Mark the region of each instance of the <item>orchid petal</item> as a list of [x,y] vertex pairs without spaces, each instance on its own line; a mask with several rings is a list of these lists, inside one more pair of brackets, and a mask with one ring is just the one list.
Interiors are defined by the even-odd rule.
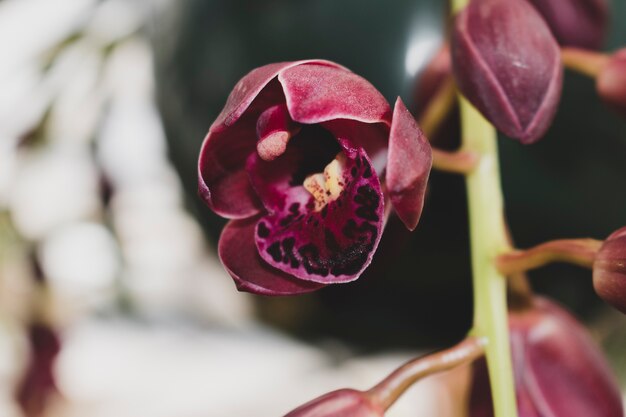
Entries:
[[326,68],[348,72],[348,70],[334,62],[322,60],[304,60],[302,61],[285,62],[269,64],[255,69],[251,71],[246,75],[236,84],[228,98],[224,108],[218,116],[212,126],[212,130],[219,129],[230,126],[238,120],[265,87],[282,71],[294,67],[309,63]]
[[220,237],[218,248],[218,253],[222,263],[235,282],[238,290],[263,295],[290,295],[307,293],[319,289],[325,285],[307,281],[299,280],[265,263],[259,254],[254,242],[255,229],[257,218],[230,221],[225,227]]
[[409,230],[413,230],[416,226],[421,215],[425,196],[426,187],[432,163],[432,158],[430,145],[414,119],[400,98],[398,98],[395,104],[389,141],[388,162],[387,166],[386,183],[392,204],[398,215]]
[[365,79],[351,72],[345,71],[338,71],[334,68],[311,63],[283,69],[278,76],[278,80],[282,84],[288,109],[294,121],[307,124],[314,124],[336,119],[348,119],[368,123],[384,123],[389,124],[390,108],[382,94]]

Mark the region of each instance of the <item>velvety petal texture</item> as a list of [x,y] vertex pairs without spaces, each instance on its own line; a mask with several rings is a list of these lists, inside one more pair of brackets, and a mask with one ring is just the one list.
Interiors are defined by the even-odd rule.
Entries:
[[609,7],[608,0],[529,0],[545,19],[557,40],[561,45],[591,49],[599,49],[602,45],[606,36],[609,20]]
[[593,268],[593,282],[596,293],[604,300],[626,315],[626,226],[613,233],[607,238],[596,256]]
[[221,235],[218,247],[218,254],[222,263],[235,282],[237,288],[241,291],[245,291],[263,295],[286,295],[307,293],[322,288],[322,284],[299,280],[269,265],[261,259],[256,247],[254,238],[257,221],[256,217],[242,220],[233,220],[226,225]]
[[517,138],[523,143],[532,143],[544,135],[553,120],[561,94],[563,69],[560,57],[560,49],[549,28],[537,11],[525,0],[473,0],[457,17],[453,29],[451,46],[454,76],[462,93],[495,127],[510,137]]
[[432,152],[427,140],[414,119],[400,98],[398,98],[395,104],[390,136],[386,181],[390,198],[398,215],[408,229],[413,230],[416,226],[421,215],[427,183],[432,163]]
[[293,119],[298,122],[308,124],[313,124],[335,119],[348,119],[367,123],[388,122],[390,115],[389,105],[381,93],[363,78],[351,72],[337,70],[324,65],[300,65],[286,69],[279,74],[278,78],[283,87],[288,108]]
[[608,62],[600,72],[597,78],[596,85],[599,96],[622,117],[626,118],[626,47],[614,53]]
[[[619,386],[602,354],[583,327],[566,311],[554,303],[544,299],[536,299],[534,307],[521,311],[510,313],[509,318],[511,346],[519,415],[521,417],[623,417],[622,401]],[[485,361],[476,364],[471,399],[471,417],[493,417]]]
[[284,417],[384,417],[384,410],[370,401],[363,392],[349,389],[342,389],[321,396],[305,404],[285,415]]
[[[219,257],[240,290],[269,295],[283,295],[305,293],[329,284],[355,280],[370,263],[380,240],[388,212],[387,201],[397,202],[396,209],[409,228],[414,228],[420,216],[431,161],[429,145],[411,115],[401,103],[392,116],[391,108],[384,98],[367,80],[336,64],[321,59],[268,65],[252,71],[236,84],[223,110],[211,127],[200,152],[198,171],[200,197],[218,214],[233,219],[223,231],[219,245]],[[383,194],[385,173],[391,179],[392,191],[387,195]],[[393,168],[386,163],[393,159]]]

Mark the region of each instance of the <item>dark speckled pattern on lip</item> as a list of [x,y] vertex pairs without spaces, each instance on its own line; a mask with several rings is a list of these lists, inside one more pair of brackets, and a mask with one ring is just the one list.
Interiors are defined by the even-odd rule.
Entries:
[[[274,210],[259,220],[255,237],[260,256],[269,264],[298,278],[323,283],[334,283],[347,282],[356,279],[369,263],[378,244],[383,230],[383,204],[384,200],[379,181],[364,150],[360,150],[355,155],[347,157],[342,177],[344,188],[337,199],[329,202],[319,211],[315,210],[313,197],[300,185],[283,187],[284,193],[280,205],[275,205]],[[250,165],[251,178],[264,178],[264,172],[272,170],[271,163],[266,163],[253,154]]]

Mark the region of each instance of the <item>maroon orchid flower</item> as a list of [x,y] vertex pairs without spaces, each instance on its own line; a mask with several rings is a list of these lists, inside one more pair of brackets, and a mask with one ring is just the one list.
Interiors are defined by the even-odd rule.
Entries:
[[[552,302],[540,298],[535,300],[533,307],[509,314],[511,348],[519,415],[521,417],[623,417],[622,401],[619,386],[603,356],[584,328],[565,310]],[[487,371],[485,361],[481,360],[474,367],[474,383],[471,396],[471,417],[493,417]]]
[[451,45],[453,72],[459,88],[464,95],[496,128],[512,138],[517,138],[523,143],[531,143],[539,139],[548,129],[556,112],[561,92],[563,71],[559,47],[543,18],[526,0],[473,0],[456,18]]
[[231,219],[221,235],[218,250],[222,262],[241,290],[268,295],[282,295],[309,292],[327,284],[348,282],[357,278],[369,264],[380,240],[385,220],[386,202],[390,200],[399,216],[411,230],[415,227],[421,214],[426,183],[431,165],[430,147],[414,120],[399,98],[393,112],[384,98],[367,80],[330,61],[312,60],[271,64],[255,69],[238,82],[205,139],[199,157],[199,193],[209,207],[222,216]]

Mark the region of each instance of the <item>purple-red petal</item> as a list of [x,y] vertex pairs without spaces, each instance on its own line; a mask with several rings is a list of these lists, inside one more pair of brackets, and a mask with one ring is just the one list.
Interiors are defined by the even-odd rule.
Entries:
[[417,123],[400,98],[398,98],[395,104],[390,134],[386,179],[387,189],[392,203],[398,215],[408,229],[413,230],[419,222],[423,206],[427,183],[432,163],[432,154],[430,145]]
[[324,286],[323,284],[300,280],[269,265],[260,257],[254,239],[255,229],[258,218],[251,218],[247,219],[230,221],[225,227],[220,237],[218,248],[218,253],[222,263],[235,282],[238,290],[263,295],[273,295],[271,296],[301,294],[314,291]]
[[347,72],[348,70],[341,66],[330,61],[320,60],[304,60],[302,61],[282,62],[269,64],[252,70],[246,75],[236,84],[228,98],[224,108],[218,116],[213,124],[212,129],[221,129],[225,126],[229,126],[235,123],[247,109],[253,101],[265,86],[282,71],[292,67],[310,63],[325,67]]
[[331,67],[309,63],[284,69],[279,73],[278,78],[283,87],[287,105],[293,120],[306,124],[314,124],[336,119],[349,119],[367,123],[388,123],[390,114],[389,104],[378,90],[362,77],[351,72],[336,69]]
[[266,262],[287,273],[302,279],[326,284],[348,282],[357,278],[370,263],[381,237],[384,221],[384,200],[379,180],[365,152],[361,150],[351,158],[347,156],[342,176],[343,190],[336,200],[330,201],[319,211],[315,211],[315,204],[312,196],[307,196],[303,186],[296,185],[285,195],[287,199],[283,208],[270,213],[259,220],[255,237],[259,253]]
[[219,215],[229,218],[244,218],[258,214],[262,206],[249,183],[245,169],[245,163],[250,153],[256,152],[257,138],[256,132],[258,116],[270,107],[283,103],[285,99],[281,86],[275,78],[280,71],[295,66],[311,63],[324,68],[331,68],[337,72],[349,72],[345,68],[329,61],[319,60],[308,60],[270,64],[253,70],[237,83],[227,100],[225,107],[211,126],[201,148],[198,167],[199,194],[208,206]]

